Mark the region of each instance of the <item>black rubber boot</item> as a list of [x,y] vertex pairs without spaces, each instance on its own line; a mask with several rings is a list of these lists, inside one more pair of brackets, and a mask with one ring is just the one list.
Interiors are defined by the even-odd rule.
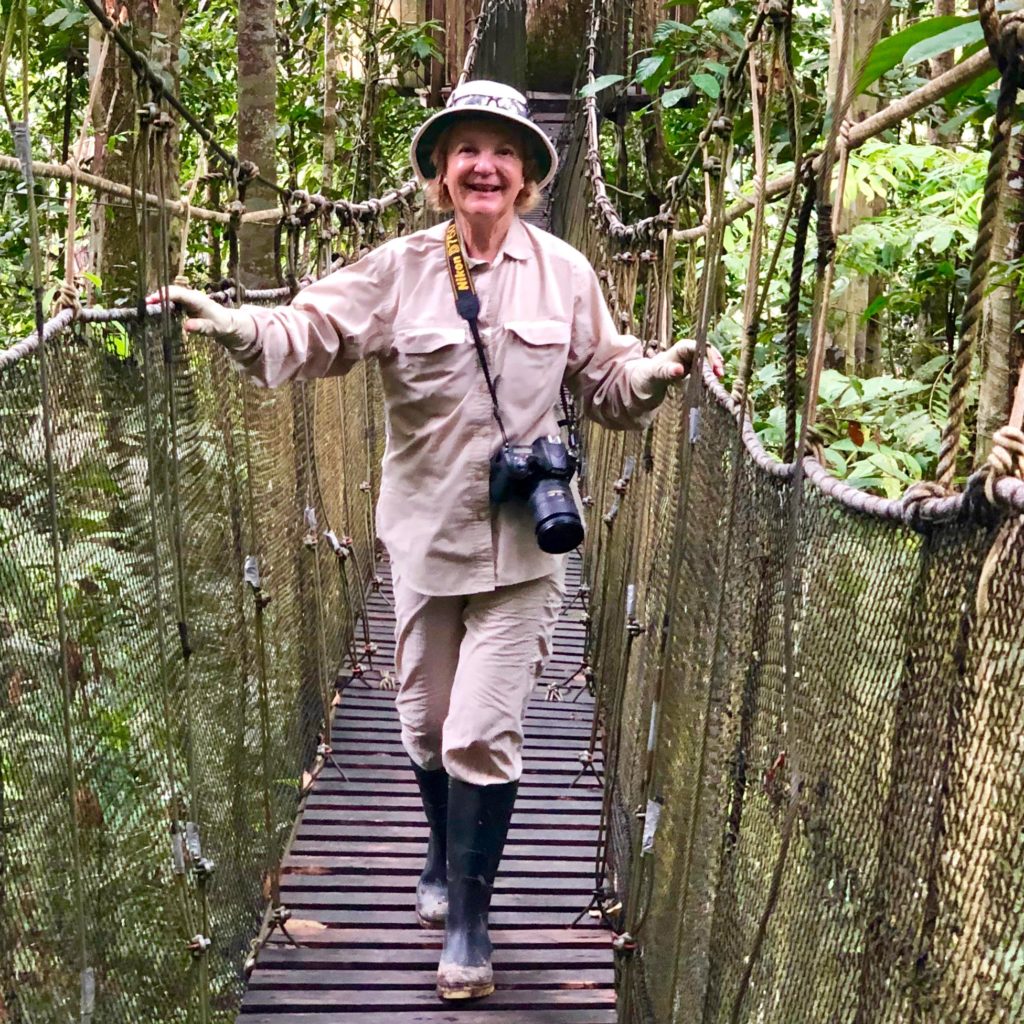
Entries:
[[430,831],[425,867],[417,883],[416,896],[416,912],[420,925],[425,928],[443,928],[446,919],[448,899],[447,884],[447,816],[449,785],[449,777],[444,769],[428,771],[413,763],[413,769],[418,783],[423,806]]
[[487,928],[492,890],[506,838],[518,786],[517,782],[477,787],[451,778],[449,790],[448,825],[448,915],[446,923],[445,942],[438,969],[437,993],[444,1000],[480,998],[494,992],[490,941]]

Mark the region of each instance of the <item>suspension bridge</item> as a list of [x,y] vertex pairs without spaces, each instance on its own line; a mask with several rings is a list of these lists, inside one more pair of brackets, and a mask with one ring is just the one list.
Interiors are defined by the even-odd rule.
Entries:
[[[772,178],[764,143],[776,116],[801,140],[792,64],[792,4],[759,3],[694,157],[669,184],[661,210],[641,221],[623,221],[602,175],[598,100],[573,93],[533,97],[563,159],[560,176],[538,220],[590,257],[621,328],[660,346],[674,339],[675,263],[699,252],[701,269],[688,312],[701,353],[718,316],[716,286],[728,222],[749,217],[744,346],[729,393],[708,373],[692,375],[643,434],[586,430],[583,489],[588,540],[574,563],[551,662],[528,708],[525,775],[493,910],[497,993],[464,1011],[442,1007],[432,993],[439,937],[415,926],[411,899],[426,838],[396,730],[389,568],[376,543],[372,511],[383,440],[381,384],[372,363],[341,377],[262,392],[243,383],[223,357],[163,308],[85,308],[68,281],[62,310],[0,353],[0,677],[1,681],[0,1020],[394,1024],[449,1021],[542,1024],[633,1022],[1012,1022],[1024,1018],[1024,776],[1021,771],[1024,557],[1024,387],[986,465],[956,489],[969,378],[1021,73],[1021,18],[979,3],[988,48],[882,111],[853,125],[840,94],[825,139]],[[814,429],[834,264],[835,228],[850,151],[930,105],[991,62],[1002,75],[986,193],[936,480],[891,501],[851,488],[823,466]],[[308,279],[417,224],[412,183],[359,204],[281,190],[281,287],[244,293],[233,283],[220,300],[283,303]],[[118,192],[153,232],[186,212],[226,232],[235,283],[246,186],[256,172],[222,150],[237,193],[225,210],[186,209],[147,166],[148,192],[32,162],[26,125],[4,173],[65,176],[79,186]],[[762,449],[746,401],[760,331],[774,316],[787,351],[786,436],[781,460]],[[486,0],[464,47],[462,76],[493,77],[514,3]],[[628,11],[620,0],[592,0],[580,84],[594,81]],[[136,142],[145,164],[166,108],[204,134],[138,60],[139,87],[153,91]],[[788,268],[767,245],[766,210],[779,201],[796,254]],[[790,297],[781,315],[766,304],[768,280],[785,272]],[[770,59],[783,84],[770,104],[752,83]],[[729,169],[749,164],[750,194],[728,205]],[[758,145],[737,153],[732,126],[749,113]],[[684,222],[687,187],[703,194],[700,220]],[[114,46],[131,43],[96,9]],[[814,293],[808,324],[799,300]]]

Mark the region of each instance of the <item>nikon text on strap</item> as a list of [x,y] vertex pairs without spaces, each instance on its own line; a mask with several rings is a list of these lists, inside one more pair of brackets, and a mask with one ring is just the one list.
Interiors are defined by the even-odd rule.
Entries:
[[468,322],[478,356],[492,401],[493,415],[499,427],[505,448],[510,445],[499,411],[497,396],[479,331],[478,320],[480,305],[466,261],[457,227],[454,220],[447,225],[445,237],[445,250],[449,275],[455,299],[456,308],[460,316]]

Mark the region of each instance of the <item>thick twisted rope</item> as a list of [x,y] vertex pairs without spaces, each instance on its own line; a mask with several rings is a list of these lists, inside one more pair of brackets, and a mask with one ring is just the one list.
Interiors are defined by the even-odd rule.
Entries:
[[991,0],[984,0],[979,5],[979,12],[990,51],[997,56],[1002,75],[994,123],[991,150],[984,190],[977,240],[970,271],[969,287],[962,316],[960,338],[954,362],[947,423],[941,438],[936,480],[942,487],[949,488],[953,482],[966,412],[967,396],[992,254],[992,247],[1000,209],[1000,197],[1007,170],[1017,95],[1022,79],[1021,49],[1024,44],[1024,14],[1017,12],[1007,17],[1000,27]]

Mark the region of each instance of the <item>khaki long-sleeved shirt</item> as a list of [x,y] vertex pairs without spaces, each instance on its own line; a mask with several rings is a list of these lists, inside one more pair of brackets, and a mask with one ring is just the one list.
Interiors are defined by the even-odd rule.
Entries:
[[[478,593],[540,577],[559,569],[565,556],[547,554],[538,547],[529,508],[517,499],[494,505],[489,500],[489,463],[502,441],[468,325],[456,312],[444,251],[444,224],[386,243],[359,260],[303,290],[289,306],[268,309],[244,306],[257,324],[256,343],[232,355],[244,370],[265,386],[345,373],[360,359],[374,356],[381,366],[388,435],[377,512],[377,532],[408,586],[428,596]],[[584,413],[609,428],[638,429],[646,425],[660,399],[639,396],[631,383],[637,367],[645,361],[637,338],[618,333],[587,258],[569,245],[516,219],[493,262],[468,259],[481,306],[479,324],[505,427],[512,443],[529,444],[539,436],[558,433],[556,409],[564,380]]]

